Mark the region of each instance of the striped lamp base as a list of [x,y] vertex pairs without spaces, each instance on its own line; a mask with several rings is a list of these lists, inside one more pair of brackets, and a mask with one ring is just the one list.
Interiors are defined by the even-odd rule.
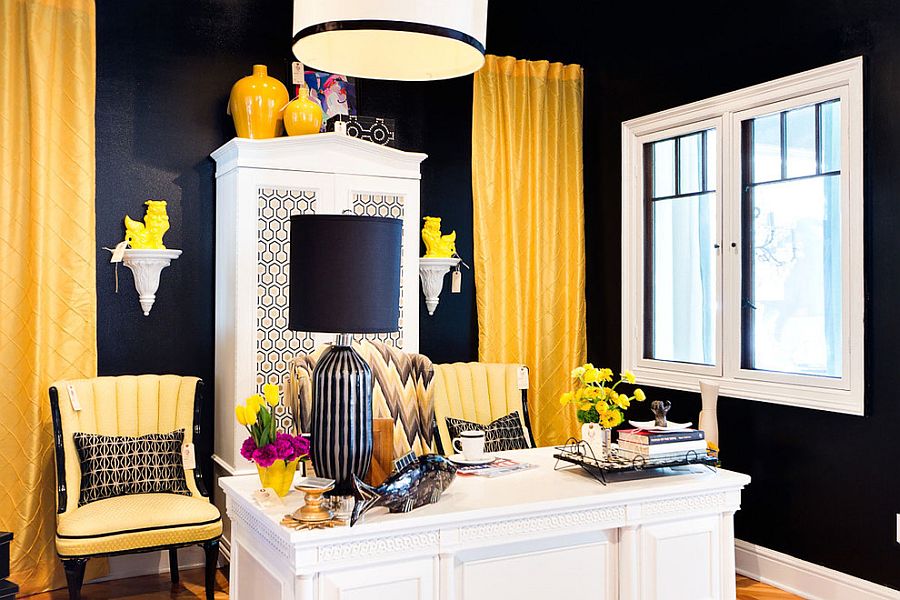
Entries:
[[318,361],[313,372],[313,391],[311,457],[316,475],[336,480],[332,495],[350,495],[352,474],[364,479],[368,472],[373,452],[372,413],[373,378],[370,367],[352,346],[335,344],[325,351]]

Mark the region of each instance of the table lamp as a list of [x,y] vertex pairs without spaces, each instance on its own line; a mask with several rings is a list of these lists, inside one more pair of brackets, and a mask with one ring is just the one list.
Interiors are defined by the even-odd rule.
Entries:
[[333,495],[350,495],[352,474],[364,479],[369,469],[373,450],[372,399],[373,383],[371,368],[352,346],[352,334],[391,332],[398,330],[399,314],[402,222],[398,219],[344,215],[295,215],[291,217],[290,250],[289,330],[337,333],[335,341],[319,358],[313,372],[313,396],[311,433],[311,458],[316,475],[336,480]]

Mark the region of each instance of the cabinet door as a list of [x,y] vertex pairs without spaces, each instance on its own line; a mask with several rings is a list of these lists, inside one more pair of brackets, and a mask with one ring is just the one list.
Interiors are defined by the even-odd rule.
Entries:
[[540,540],[531,540],[464,552],[457,556],[455,591],[447,596],[460,600],[495,600],[502,598],[521,600],[574,599],[613,600],[617,594],[617,565],[616,531],[578,533],[570,536]]
[[409,352],[418,352],[418,315],[419,305],[418,296],[419,284],[418,265],[420,230],[419,180],[402,179],[336,174],[335,178],[334,199],[336,213],[398,218],[403,221],[401,273],[400,322],[398,332],[381,334],[370,334],[364,337],[378,340]]
[[641,597],[650,600],[696,600],[717,599],[721,597],[721,566],[720,517],[716,515],[643,526],[640,529],[640,572]]
[[375,566],[358,568],[342,571],[324,572],[319,575],[319,600],[437,600],[435,567],[437,560],[431,557],[394,563],[385,563]]

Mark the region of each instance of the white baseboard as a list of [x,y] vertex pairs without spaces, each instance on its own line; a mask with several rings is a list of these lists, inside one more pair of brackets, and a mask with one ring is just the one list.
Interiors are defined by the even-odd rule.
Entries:
[[900,600],[900,591],[883,586],[775,551],[740,540],[735,540],[735,560],[737,573],[812,600]]
[[[165,573],[170,573],[168,551],[158,551],[145,553],[120,555],[109,557],[109,572],[106,576],[91,581],[97,582]],[[197,546],[179,548],[178,553],[179,571],[193,568],[202,568],[205,562],[203,549]]]

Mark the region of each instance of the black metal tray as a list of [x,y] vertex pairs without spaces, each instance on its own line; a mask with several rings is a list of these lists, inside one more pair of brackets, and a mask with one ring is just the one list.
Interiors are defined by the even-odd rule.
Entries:
[[570,465],[560,465],[560,461],[579,466],[603,485],[607,485],[608,481],[607,476],[612,474],[631,473],[674,467],[694,465],[701,465],[714,471],[718,465],[718,458],[705,452],[689,451],[680,456],[652,459],[646,459],[642,457],[627,458],[618,454],[618,449],[614,447],[610,456],[602,459],[595,457],[590,446],[586,443],[571,437],[565,445],[556,447],[557,452],[553,455],[557,460],[555,471]]

